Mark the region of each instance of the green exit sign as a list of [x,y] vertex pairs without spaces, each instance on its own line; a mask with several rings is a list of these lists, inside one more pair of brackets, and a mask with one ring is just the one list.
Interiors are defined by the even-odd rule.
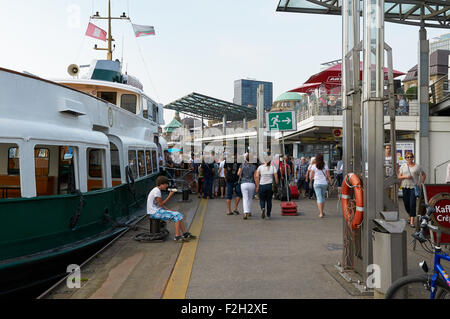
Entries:
[[270,112],[266,113],[266,126],[269,131],[289,131],[296,130],[296,120],[295,111],[285,111],[283,112]]

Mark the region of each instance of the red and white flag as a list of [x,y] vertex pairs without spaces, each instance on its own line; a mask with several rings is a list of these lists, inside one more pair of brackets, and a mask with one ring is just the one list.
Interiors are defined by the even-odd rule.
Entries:
[[101,40],[106,41],[107,39],[106,34],[107,36],[107,32],[93,24],[89,22],[87,30],[85,34],[85,35]]

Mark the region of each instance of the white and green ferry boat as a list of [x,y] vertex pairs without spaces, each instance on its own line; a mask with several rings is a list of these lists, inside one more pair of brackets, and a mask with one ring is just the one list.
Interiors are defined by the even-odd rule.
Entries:
[[[163,105],[156,102],[143,92],[142,85],[134,78],[122,73],[120,61],[112,61],[112,52],[108,51],[108,59],[91,62],[87,78],[75,78],[52,81],[0,67],[0,297],[64,275],[69,264],[78,262],[82,251],[95,249],[125,230],[145,214],[144,204],[148,193],[153,186],[162,164],[159,159],[168,145],[160,134],[163,118]],[[73,75],[79,72],[77,65],[70,65],[68,71]]]

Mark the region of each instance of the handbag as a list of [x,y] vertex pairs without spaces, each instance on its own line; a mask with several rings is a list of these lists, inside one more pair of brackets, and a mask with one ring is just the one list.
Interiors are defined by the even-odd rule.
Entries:
[[414,185],[414,189],[415,197],[420,197],[421,193],[421,187],[418,185],[416,183],[408,165],[409,164],[406,164],[409,172],[413,180]]

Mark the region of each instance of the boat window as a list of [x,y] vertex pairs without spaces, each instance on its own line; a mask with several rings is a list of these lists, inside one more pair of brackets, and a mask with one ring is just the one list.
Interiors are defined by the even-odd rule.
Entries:
[[152,172],[152,167],[150,151],[148,150],[146,150],[145,153],[146,167],[146,171],[147,175],[151,174]]
[[89,177],[92,177],[97,178],[102,176],[102,165],[101,154],[101,150],[97,149],[88,149],[88,156],[89,160],[88,161],[89,173]]
[[158,107],[157,105],[153,105],[152,110],[152,120],[156,123],[158,123]]
[[119,179],[121,178],[120,169],[120,165],[119,152],[115,144],[111,143],[110,144],[110,148],[111,166],[111,170],[112,178],[115,179]]
[[21,197],[20,182],[19,150],[18,146],[15,144],[0,144],[0,200],[4,198],[14,198]]
[[153,103],[151,101],[147,100],[147,105],[148,115],[148,119],[153,120]]
[[74,157],[75,147],[71,146],[59,146],[59,160],[58,165],[57,188],[57,194],[68,194],[73,192],[77,189],[76,186],[75,165],[75,161]]
[[98,92],[98,97],[111,103],[117,105],[117,92]]
[[49,149],[47,148],[35,148],[34,152],[35,156],[35,176],[48,176],[49,174]]
[[138,113],[137,112],[137,96],[133,94],[122,94],[121,97],[121,108],[122,108],[134,114]]
[[128,153],[128,163],[130,167],[134,178],[137,178],[137,167],[136,163],[137,163],[136,151],[134,150],[130,150]]
[[7,171],[8,175],[19,175],[20,171],[19,152],[19,148],[17,147],[10,147],[8,151],[8,169]]
[[88,162],[88,191],[90,191],[104,188],[103,177],[103,150],[90,148],[87,150]]
[[145,99],[144,98],[143,107],[143,117],[147,119],[148,119],[149,111],[149,107],[150,103],[149,100]]
[[151,153],[152,151],[152,164],[153,172],[156,172],[157,170],[157,157],[156,150],[152,150]]
[[144,152],[143,150],[139,150],[138,153],[138,159],[139,173],[139,177],[142,177],[146,175],[145,160]]

